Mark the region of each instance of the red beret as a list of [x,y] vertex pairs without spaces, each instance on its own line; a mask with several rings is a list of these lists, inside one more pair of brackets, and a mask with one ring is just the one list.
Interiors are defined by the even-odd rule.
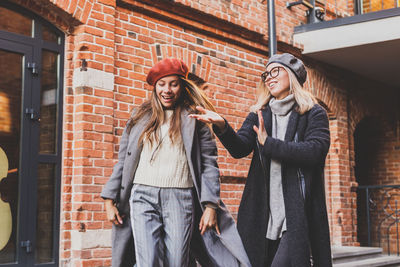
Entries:
[[147,80],[148,84],[154,86],[158,80],[164,77],[171,75],[178,75],[187,78],[188,72],[188,68],[185,63],[181,60],[174,58],[167,58],[160,61],[153,66],[150,70],[147,76]]

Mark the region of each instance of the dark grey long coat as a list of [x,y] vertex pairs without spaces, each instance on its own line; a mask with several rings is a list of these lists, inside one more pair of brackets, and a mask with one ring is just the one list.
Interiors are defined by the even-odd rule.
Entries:
[[[191,244],[191,252],[204,267],[221,266],[219,267],[251,266],[243,246],[234,221],[219,196],[220,187],[219,178],[219,171],[217,163],[217,147],[209,128],[204,124],[188,117],[188,111],[183,111],[181,117],[181,132],[190,171],[193,180],[197,198],[195,212],[195,220],[194,231]],[[102,190],[101,197],[115,200],[119,211],[125,215],[124,225],[120,227],[113,226],[112,233],[112,267],[132,267],[135,261],[132,235],[129,216],[129,199],[136,169],[138,164],[142,148],[138,144],[138,140],[149,118],[145,117],[131,128],[130,135],[125,129],[121,138],[118,161],[109,180]],[[203,210],[201,203],[210,202],[217,204],[218,223],[221,233],[219,237],[214,230],[209,230],[202,237],[197,229]]]
[[[233,157],[238,158],[244,157],[254,151],[252,160],[241,202],[238,215],[238,229],[251,263],[253,267],[264,267],[265,243],[269,211],[269,186],[270,162],[272,158],[280,161],[282,166],[282,183],[285,207],[288,238],[291,264],[294,267],[303,267],[310,266],[310,247],[312,251],[314,267],[332,267],[331,258],[330,240],[324,190],[323,169],[330,143],[329,124],[326,112],[321,106],[315,105],[311,110],[302,115],[293,110],[290,116],[284,142],[271,137],[272,120],[271,110],[269,106],[261,110],[266,130],[269,136],[266,140],[264,146],[260,148],[266,171],[264,176],[256,140],[257,136],[253,129],[253,125],[258,125],[258,116],[254,113],[250,113],[237,133],[228,125],[221,134],[216,131],[218,137]],[[300,167],[305,177],[305,200],[302,195],[297,171]],[[296,132],[298,136],[298,142],[293,142]]]

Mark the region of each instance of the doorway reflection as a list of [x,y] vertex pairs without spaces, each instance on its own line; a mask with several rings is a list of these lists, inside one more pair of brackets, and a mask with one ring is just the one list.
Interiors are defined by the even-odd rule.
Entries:
[[0,49],[0,57],[1,61],[0,68],[0,152],[0,165],[2,166],[0,170],[0,264],[14,262],[16,261],[16,244],[18,213],[18,201],[19,197],[18,186],[19,175],[18,173],[20,153],[21,115],[22,88],[23,84],[22,80],[23,72],[23,55],[3,50]]

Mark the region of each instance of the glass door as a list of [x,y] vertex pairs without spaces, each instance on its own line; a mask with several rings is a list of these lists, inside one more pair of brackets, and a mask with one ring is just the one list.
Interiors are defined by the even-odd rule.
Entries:
[[0,267],[28,267],[39,266],[56,267],[59,263],[59,230],[61,167],[62,145],[61,141],[62,125],[62,84],[64,42],[62,33],[47,22],[23,9],[8,2],[0,1]]
[[31,129],[30,120],[24,113],[24,108],[30,105],[31,91],[29,87],[31,83],[31,78],[25,67],[26,62],[32,61],[32,49],[31,47],[2,40],[0,40],[0,265],[11,266],[26,266],[27,260],[27,254],[30,248],[28,230],[26,226],[23,222],[29,221],[26,202],[28,194],[29,180],[24,178],[29,175],[29,147],[28,143]]

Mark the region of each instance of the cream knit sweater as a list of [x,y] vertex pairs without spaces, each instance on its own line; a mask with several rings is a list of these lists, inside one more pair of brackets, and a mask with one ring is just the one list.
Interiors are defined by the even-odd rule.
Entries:
[[143,148],[140,157],[139,163],[135,174],[134,181],[135,184],[139,184],[165,188],[189,188],[193,186],[193,182],[190,174],[187,160],[181,136],[172,142],[168,134],[173,110],[166,110],[167,121],[160,127],[161,132],[159,142],[153,142],[152,146],[149,141],[144,141]]

